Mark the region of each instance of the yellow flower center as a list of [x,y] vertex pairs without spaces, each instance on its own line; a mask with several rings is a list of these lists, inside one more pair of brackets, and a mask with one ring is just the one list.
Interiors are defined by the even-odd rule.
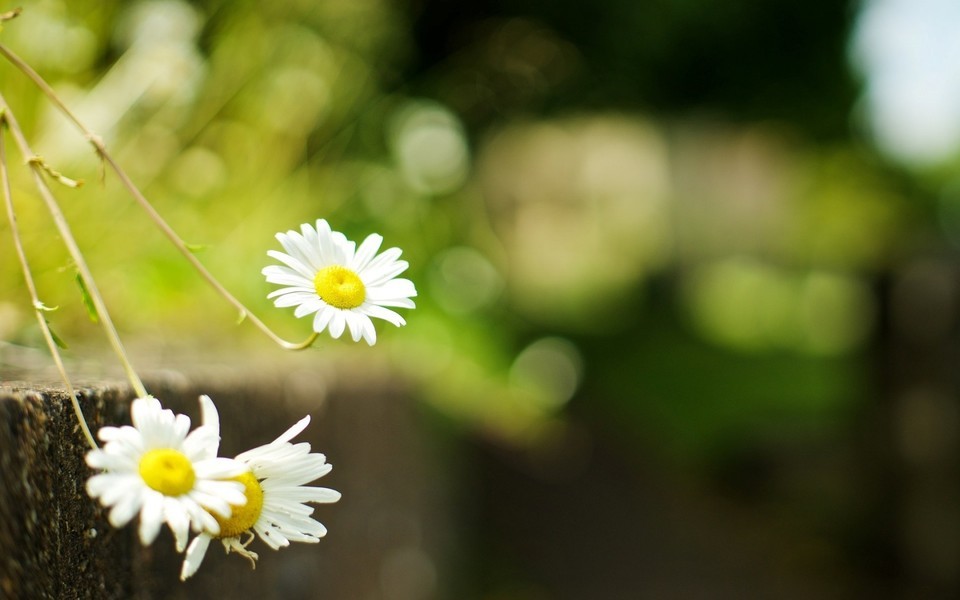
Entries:
[[315,289],[320,298],[329,305],[342,309],[351,309],[362,305],[365,299],[365,287],[359,276],[348,268],[338,265],[332,265],[318,271],[314,279]]
[[263,491],[259,482],[251,472],[247,472],[231,479],[241,482],[245,487],[244,491],[247,501],[243,506],[231,505],[231,518],[225,519],[214,513],[213,515],[219,523],[221,529],[218,538],[224,538],[237,537],[241,534],[251,529],[258,519],[263,507]]
[[142,457],[139,464],[139,473],[145,483],[151,488],[167,496],[179,496],[188,492],[193,488],[195,480],[195,472],[189,459],[180,451],[169,448],[149,450]]

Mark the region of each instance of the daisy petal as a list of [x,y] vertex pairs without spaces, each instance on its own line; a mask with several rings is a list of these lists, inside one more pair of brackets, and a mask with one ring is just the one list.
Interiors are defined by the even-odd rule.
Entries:
[[138,531],[141,542],[144,546],[148,546],[154,541],[158,534],[164,519],[163,508],[163,496],[157,492],[153,491],[153,493],[147,494],[142,508],[140,512],[140,526]]
[[184,505],[177,501],[174,497],[164,496],[163,510],[164,518],[174,535],[175,539],[175,545],[177,552],[183,552],[188,538],[190,523],[188,512]]
[[325,304],[316,314],[313,321],[313,330],[318,333],[322,333],[338,310]]
[[195,537],[187,549],[181,571],[180,578],[183,581],[195,574],[199,568],[204,558],[210,542],[212,538],[206,534],[202,533]]
[[340,310],[335,310],[332,315],[330,322],[328,325],[328,330],[330,334],[334,339],[338,339],[342,334],[345,328],[346,322],[344,311]]
[[347,266],[352,270],[356,272],[362,271],[374,257],[376,253],[383,241],[383,237],[378,234],[370,234],[364,241],[357,250],[353,259]]
[[385,320],[397,326],[402,326],[406,324],[405,320],[400,315],[393,311],[375,304],[368,304],[370,305],[365,305],[359,309],[369,316]]

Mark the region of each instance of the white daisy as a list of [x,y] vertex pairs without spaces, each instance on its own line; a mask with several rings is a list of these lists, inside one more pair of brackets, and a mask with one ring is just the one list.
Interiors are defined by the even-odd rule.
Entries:
[[231,514],[231,507],[246,503],[243,484],[229,480],[250,469],[246,464],[232,459],[216,457],[220,440],[218,412],[210,398],[206,395],[200,397],[203,424],[189,433],[190,418],[163,408],[158,400],[150,396],[135,399],[130,406],[133,426],[101,427],[97,436],[105,443],[103,448],[89,451],[85,458],[88,466],[104,471],[89,477],[86,486],[88,494],[110,509],[108,521],[118,529],[131,521],[135,515],[140,514],[139,537],[144,546],[153,543],[164,521],[168,524],[175,536],[177,551],[182,552],[186,546],[189,529],[219,531],[219,522],[209,511],[225,518]]
[[286,252],[269,251],[268,255],[284,264],[267,266],[262,271],[268,282],[285,286],[267,295],[277,307],[296,307],[294,314],[299,318],[313,314],[313,330],[320,334],[326,329],[333,338],[338,338],[348,328],[354,341],[365,340],[372,346],[376,340],[376,333],[371,318],[380,318],[401,327],[406,321],[391,308],[415,308],[412,298],[418,294],[411,280],[396,278],[409,267],[408,262],[399,259],[402,250],[394,247],[377,254],[383,239],[378,233],[369,235],[358,248],[341,233],[332,231],[325,219],[318,219],[315,228],[308,224],[302,224],[300,233],[292,230],[275,235]]
[[[234,478],[245,486],[247,505],[240,507],[234,506],[230,519],[219,519],[219,529],[204,531],[194,538],[187,550],[181,572],[181,580],[191,577],[200,566],[211,540],[220,539],[227,553],[233,551],[249,559],[254,566],[259,555],[245,548],[257,536],[275,550],[295,542],[316,543],[328,532],[323,525],[310,517],[314,509],[304,503],[331,503],[339,500],[342,494],[332,489],[304,485],[329,473],[332,468],[323,454],[311,453],[311,445],[305,442],[294,444],[288,443],[306,428],[310,420],[309,416],[298,422],[273,442],[238,455],[235,459],[249,467],[251,471]],[[239,538],[244,534],[250,535],[244,543]]]

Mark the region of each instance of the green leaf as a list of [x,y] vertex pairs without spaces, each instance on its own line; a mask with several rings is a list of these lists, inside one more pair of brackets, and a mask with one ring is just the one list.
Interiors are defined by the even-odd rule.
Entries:
[[93,323],[99,322],[99,319],[96,308],[90,295],[87,287],[80,273],[77,271],[75,278],[80,290],[84,306],[86,309],[89,317]]
[[210,245],[202,244],[193,244],[184,242],[185,247],[192,253],[196,254],[204,251],[208,249]]
[[49,332],[55,344],[60,348],[65,350],[68,349],[68,345],[65,342],[53,329],[49,321],[49,320],[44,319],[46,323]]

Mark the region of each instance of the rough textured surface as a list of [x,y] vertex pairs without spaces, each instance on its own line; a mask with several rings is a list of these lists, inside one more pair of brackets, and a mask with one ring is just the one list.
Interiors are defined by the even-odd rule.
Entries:
[[[135,596],[130,573],[135,552],[130,532],[113,530],[82,488],[88,472],[82,458],[87,446],[77,424],[66,393],[52,388],[14,385],[0,388],[0,547],[0,596],[7,598],[129,598]],[[104,420],[119,422],[126,418],[120,391],[116,386],[82,390],[81,404],[91,426],[96,427]]]
[[[218,405],[222,426],[221,456],[230,456],[274,439],[307,413],[313,417],[310,427],[297,439],[308,441],[334,465],[333,472],[315,484],[340,490],[344,496],[339,504],[317,506],[314,516],[328,527],[330,534],[317,545],[298,544],[276,553],[257,540],[250,548],[261,555],[255,571],[244,558],[225,554],[219,544],[212,543],[199,573],[185,584],[177,580],[182,556],[175,552],[172,537],[166,527],[151,548],[140,548],[132,525],[117,531],[107,524],[104,511],[87,497],[82,486],[89,472],[82,460],[86,447],[65,394],[52,388],[26,390],[23,385],[0,387],[0,598],[284,598],[382,598],[413,599],[435,597],[443,583],[436,578],[450,541],[442,536],[448,515],[444,486],[429,465],[418,410],[407,394],[381,381],[368,381],[348,387],[334,386],[314,373],[265,373],[246,370],[227,370],[204,375],[202,387],[193,383],[202,379],[169,373],[146,385],[166,406],[199,422],[198,394],[208,393]],[[107,385],[84,389],[82,405],[93,430],[104,424],[128,423],[129,394],[124,387]]]

